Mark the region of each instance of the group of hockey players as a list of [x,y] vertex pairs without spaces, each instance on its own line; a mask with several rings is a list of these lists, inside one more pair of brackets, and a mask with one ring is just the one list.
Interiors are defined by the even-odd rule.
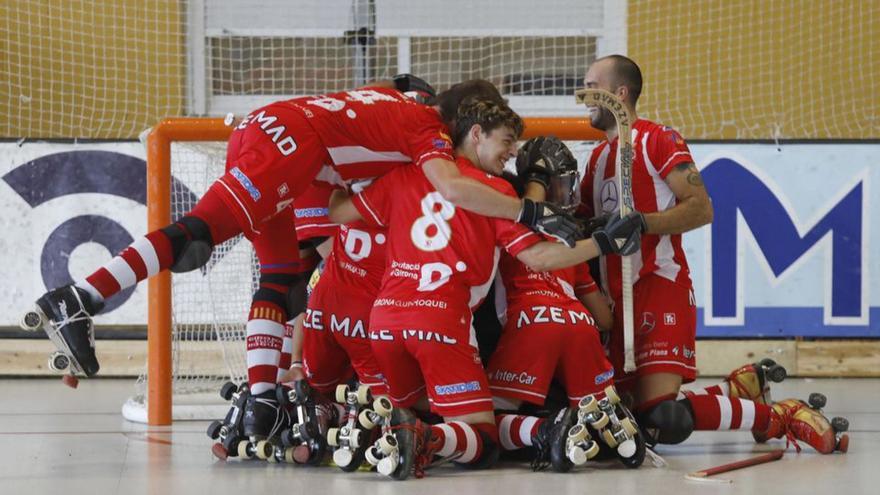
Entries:
[[[847,450],[846,420],[821,415],[824,397],[815,393],[810,401],[769,399],[769,382],[784,379],[785,370],[769,360],[741,367],[716,386],[690,391],[680,388],[695,379],[696,307],[680,234],[711,222],[713,208],[685,141],[675,130],[640,118],[634,122],[632,184],[635,212],[620,216],[615,165],[618,138],[613,114],[603,108],[587,106],[592,125],[608,136],[593,151],[581,182],[575,158],[562,142],[551,136],[533,137],[517,150],[524,123],[489,81],[466,81],[438,94],[422,79],[406,74],[352,91],[279,101],[254,111],[237,124],[228,142],[227,169],[190,212],[172,224],[143,236],[87,278],[44,294],[23,324],[30,328],[42,327],[70,360],[72,371],[90,376],[98,372],[91,320],[108,297],[164,269],[182,273],[205,265],[214,246],[242,233],[253,243],[260,265],[260,278],[247,321],[247,383],[226,385],[220,394],[233,402],[228,415],[209,426],[216,456],[254,458],[317,465],[331,461],[347,472],[369,465],[391,478],[421,477],[427,468],[445,461],[472,468],[490,468],[502,454],[530,461],[532,468],[565,472],[596,459],[615,458],[633,469],[643,464],[648,446],[685,441],[694,430],[749,429],[757,441],[778,438],[805,442],[821,453]],[[609,56],[592,63],[584,80],[586,87],[609,91],[634,113],[643,81],[637,64],[624,56]],[[624,373],[621,255],[633,259],[636,372]],[[503,329],[490,356],[479,354],[492,324]],[[482,303],[498,319],[489,323],[473,314]],[[516,175],[506,172],[504,165],[515,158]]]

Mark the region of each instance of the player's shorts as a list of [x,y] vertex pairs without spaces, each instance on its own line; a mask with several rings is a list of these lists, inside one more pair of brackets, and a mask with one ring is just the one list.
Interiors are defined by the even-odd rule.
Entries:
[[[436,330],[428,330],[424,328],[420,330],[390,330],[372,329],[370,333],[373,351],[385,377],[390,397],[396,407],[411,407],[427,394],[431,409],[435,413],[445,417],[493,411],[492,398],[477,348],[470,343],[469,332],[465,330],[441,333]],[[450,334],[458,336],[451,339]]]
[[344,291],[327,279],[317,284],[310,297],[304,325],[303,358],[305,371],[310,384],[316,389],[323,392],[332,392],[338,384],[346,382],[355,372],[361,383],[369,386],[374,395],[386,395],[387,391],[381,371],[372,350],[368,332],[369,317],[374,298],[354,291]]
[[601,391],[613,382],[613,367],[606,358],[597,329],[589,312],[578,302],[538,302],[509,308],[507,322],[497,348],[489,361],[488,378],[492,395],[543,405],[552,380],[556,378],[565,388],[571,406],[575,407],[582,397]]
[[680,375],[685,383],[693,382],[696,377],[695,353],[696,307],[692,289],[655,275],[641,278],[633,287],[634,345],[637,370],[630,374],[623,374],[624,354],[622,321],[622,301],[614,301],[614,323],[609,344],[610,358],[616,370],[618,388],[625,390],[632,388],[636,377],[659,373],[669,373]]
[[252,232],[259,233],[264,230],[263,223],[291,205],[294,199],[304,193],[323,165],[331,163],[330,158],[319,137],[302,114],[291,106],[281,103],[274,103],[251,113],[251,120],[246,119],[232,132],[227,147],[226,173],[214,185],[226,194],[221,194],[245,234]]

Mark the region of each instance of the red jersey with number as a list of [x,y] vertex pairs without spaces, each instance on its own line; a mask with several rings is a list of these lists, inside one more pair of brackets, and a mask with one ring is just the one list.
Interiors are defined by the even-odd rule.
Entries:
[[386,88],[366,88],[317,96],[303,97],[281,102],[300,111],[317,134],[324,145],[332,161],[332,170],[324,169],[318,176],[318,180],[329,182],[339,179],[347,183],[357,179],[377,177],[400,165],[412,163],[419,165],[433,158],[453,160],[451,140],[438,112],[432,107],[415,102],[398,91]]
[[340,226],[339,231],[334,240],[333,249],[326,261],[322,279],[326,277],[333,281],[334,290],[350,292],[354,291],[360,294],[375,296],[378,292],[385,269],[387,235],[385,229],[371,226],[363,222],[359,221]]
[[[392,330],[407,329],[435,329],[445,332],[471,328],[471,310],[483,300],[493,280],[501,248],[514,255],[540,241],[540,237],[525,227],[510,220],[481,216],[456,207],[444,199],[433,187],[418,167],[403,167],[386,174],[353,198],[353,203],[368,224],[388,228],[387,262],[383,281],[371,315],[371,328]],[[481,171],[465,158],[458,158],[456,163],[461,173],[505,194],[516,197],[513,188],[504,180]]]
[[541,304],[550,305],[572,300],[577,300],[582,296],[598,290],[598,286],[590,275],[588,265],[584,262],[574,266],[552,271],[536,272],[514,257],[503,253],[499,266],[499,281],[496,285],[496,308],[500,320],[504,322],[503,316],[508,308],[515,309],[525,305],[534,305]]
[[339,226],[329,220],[329,198],[335,188],[327,184],[313,183],[302,195],[294,199],[294,211],[297,240],[301,242],[308,239],[334,236]]
[[[666,211],[677,204],[676,197],[664,180],[677,164],[694,162],[687,145],[679,133],[673,129],[644,119],[637,119],[632,128],[634,155],[632,170],[632,190],[635,210],[645,213]],[[581,190],[582,202],[580,212],[587,216],[618,211],[620,194],[616,174],[616,154],[619,142],[616,137],[612,142],[603,142],[594,149],[589,160]],[[642,236],[640,252],[632,256],[634,284],[640,277],[653,274],[689,288],[692,284],[680,234],[670,235],[646,234]],[[622,293],[621,257],[613,255],[602,257],[600,262],[603,286],[613,298],[618,299]]]

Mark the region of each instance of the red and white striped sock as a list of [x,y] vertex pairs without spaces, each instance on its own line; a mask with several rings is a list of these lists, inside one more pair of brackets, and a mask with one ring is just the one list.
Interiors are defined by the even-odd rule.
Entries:
[[[730,385],[728,381],[723,381],[718,384],[703,389],[691,390],[687,392],[698,395],[718,395],[728,397],[730,396]],[[684,392],[679,392],[678,399],[681,399],[685,397]]]
[[293,323],[293,319],[284,324],[284,332],[276,382],[277,383],[281,383],[283,377],[290,367],[292,359],[293,341],[293,334],[294,330]]
[[442,446],[436,455],[442,458],[446,458],[454,455],[461,454],[455,460],[455,462],[464,463],[469,463],[479,459],[483,449],[483,442],[477,428],[473,425],[458,421],[443,423],[431,426],[431,434],[436,438],[442,439]]
[[173,265],[173,256],[171,243],[167,236],[158,230],[149,233],[128,246],[118,255],[83,280],[75,281],[76,286],[86,291],[94,298],[99,301],[107,298]]
[[501,414],[496,416],[496,422],[498,425],[499,438],[501,447],[505,450],[516,450],[528,446],[532,446],[532,439],[545,419],[536,417],[510,414]]
[[752,401],[716,395],[686,393],[686,400],[690,403],[694,418],[694,430],[748,430],[765,431],[768,426],[772,407],[756,403]]
[[255,395],[263,393],[274,388],[277,380],[285,330],[285,320],[284,313],[273,305],[258,300],[252,305],[246,329],[247,339],[247,353],[248,379],[251,393]]

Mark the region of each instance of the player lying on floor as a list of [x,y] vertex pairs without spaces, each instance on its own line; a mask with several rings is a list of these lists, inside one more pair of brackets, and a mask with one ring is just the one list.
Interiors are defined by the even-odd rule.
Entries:
[[[638,227],[629,216],[611,222],[588,239],[578,241],[573,249],[544,239],[510,220],[481,216],[459,208],[446,200],[417,168],[402,168],[375,181],[359,194],[331,205],[331,220],[344,224],[362,218],[367,224],[388,228],[386,272],[370,318],[370,337],[373,351],[386,381],[393,406],[389,422],[382,427],[395,437],[396,448],[383,450],[382,455],[395,459],[379,471],[398,479],[422,475],[424,469],[439,458],[476,467],[492,466],[498,454],[498,432],[494,420],[492,399],[473,335],[471,310],[480,302],[491,284],[501,248],[539,272],[574,265],[605,252],[624,252],[638,247]],[[507,160],[516,154],[515,144],[522,130],[522,121],[506,104],[478,99],[460,107],[454,136],[459,172],[509,197],[517,197],[511,186],[499,177]],[[443,423],[428,426],[415,418],[410,407],[428,408],[445,418]]]

